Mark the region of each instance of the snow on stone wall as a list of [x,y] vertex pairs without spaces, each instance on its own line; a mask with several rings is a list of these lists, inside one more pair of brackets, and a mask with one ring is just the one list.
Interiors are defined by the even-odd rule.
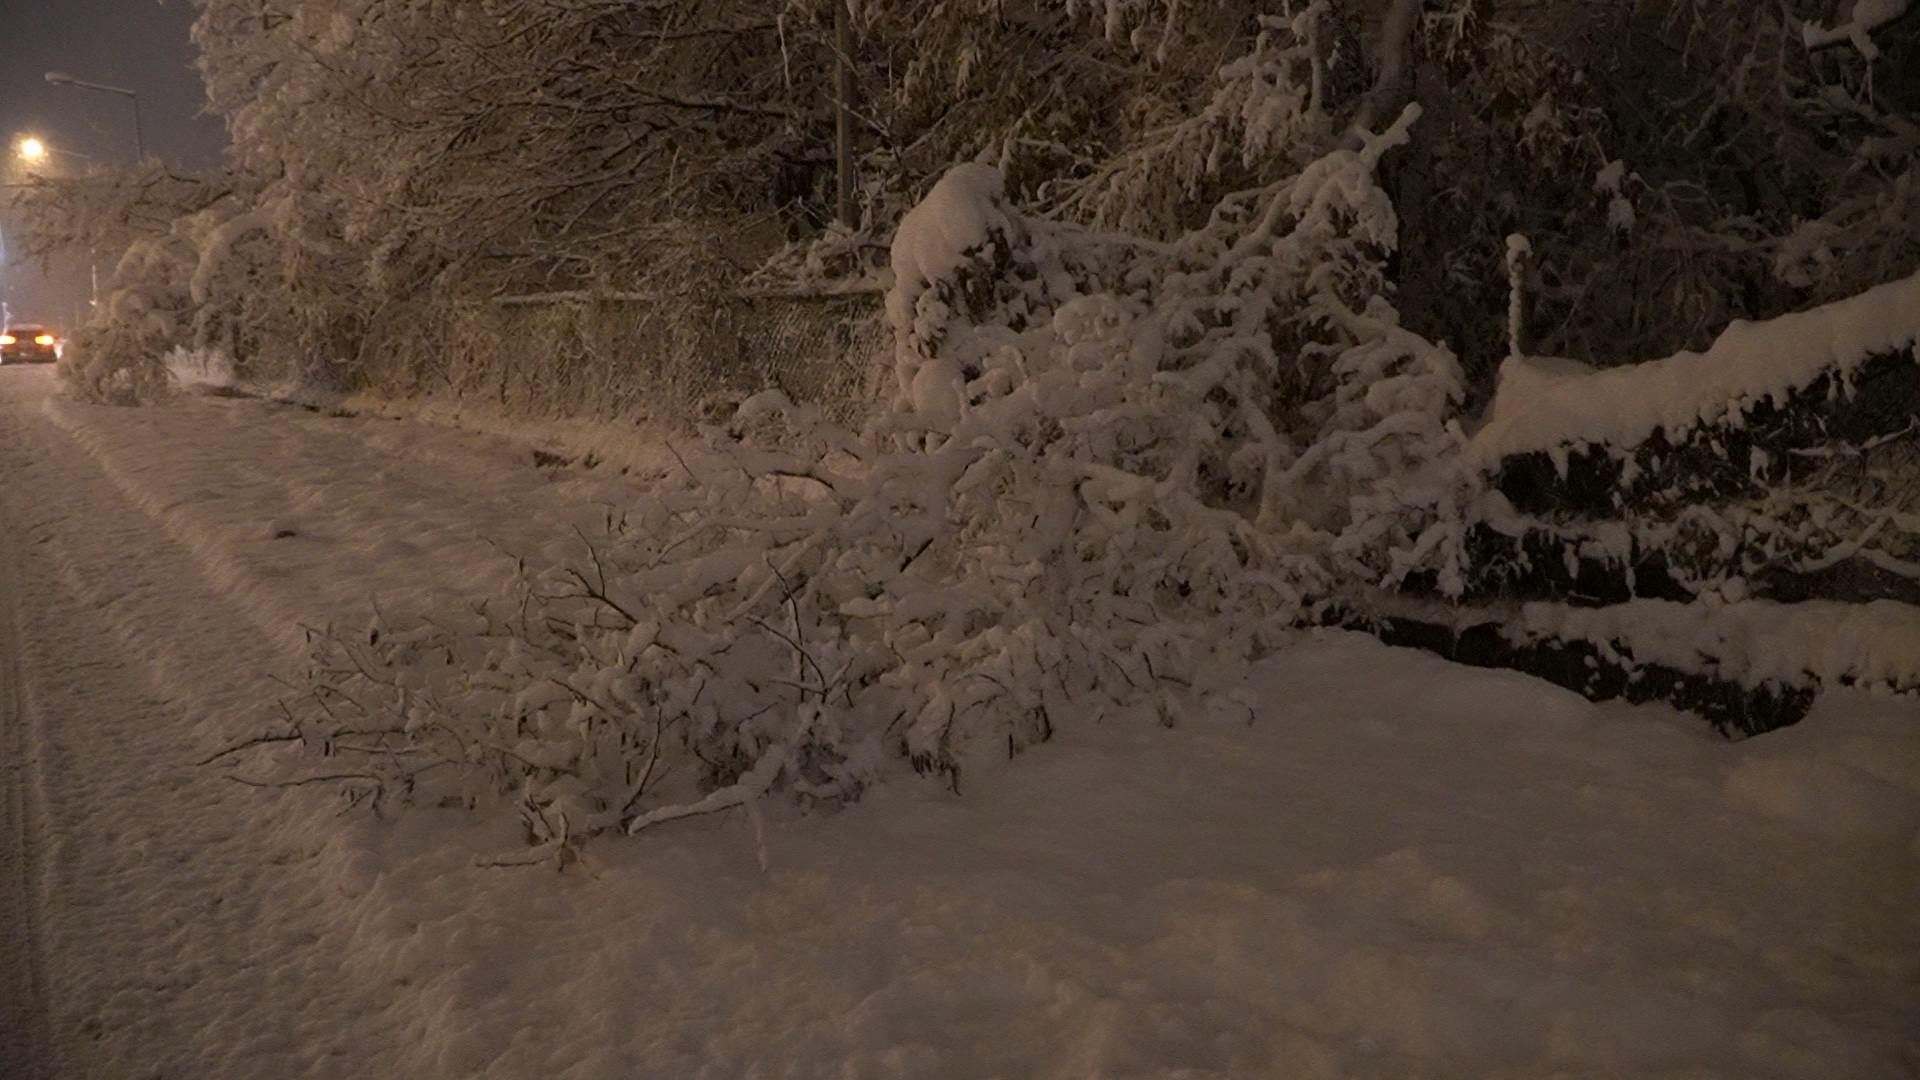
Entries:
[[1767,684],[1840,686],[1849,685],[1885,692],[1920,691],[1920,608],[1889,601],[1856,604],[1816,600],[1790,604],[1756,599],[1725,603],[1640,600],[1594,608],[1528,603],[1510,626],[1510,634],[1518,637],[1586,641],[1603,647],[1624,646],[1635,663],[1661,665],[1684,671],[1708,670],[1718,678],[1751,688]]
[[1778,401],[1830,371],[1845,375],[1873,356],[1912,347],[1920,335],[1920,273],[1832,304],[1761,322],[1735,321],[1704,353],[1682,352],[1661,360],[1600,371],[1553,358],[1514,358],[1502,365],[1499,386],[1485,423],[1468,445],[1467,460],[1489,470],[1509,456],[1586,444],[1634,447],[1661,430],[1674,441],[1696,426],[1725,420],[1730,412],[1762,400]]

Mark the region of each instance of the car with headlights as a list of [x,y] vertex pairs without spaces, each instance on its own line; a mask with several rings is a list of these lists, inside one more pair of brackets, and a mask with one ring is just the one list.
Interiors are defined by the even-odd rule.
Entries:
[[52,363],[59,359],[64,343],[58,334],[48,327],[35,324],[11,324],[0,332],[0,364],[39,363]]

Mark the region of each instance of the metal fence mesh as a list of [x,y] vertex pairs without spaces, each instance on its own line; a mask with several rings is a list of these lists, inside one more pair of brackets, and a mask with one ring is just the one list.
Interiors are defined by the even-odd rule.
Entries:
[[420,375],[463,396],[485,397],[512,411],[608,418],[642,418],[682,424],[722,419],[744,397],[775,386],[797,401],[819,406],[834,420],[855,426],[870,413],[890,364],[892,340],[877,292],[821,295],[622,296],[523,297],[460,305],[450,315],[440,368]]

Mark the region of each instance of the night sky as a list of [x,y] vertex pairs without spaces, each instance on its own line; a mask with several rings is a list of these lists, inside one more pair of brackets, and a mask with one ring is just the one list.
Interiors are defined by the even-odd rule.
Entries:
[[[146,152],[181,167],[202,168],[218,164],[226,141],[220,121],[202,114],[205,100],[188,33],[196,12],[190,0],[0,0],[0,127],[11,172],[15,143],[30,134],[60,151],[100,161],[125,162],[134,158],[133,109],[125,96],[46,83],[47,71],[63,72],[77,79],[125,88],[137,94]],[[80,255],[72,266],[58,267],[50,279],[36,268],[12,264],[0,269],[0,297],[17,319],[72,324],[85,300],[86,259]],[[85,158],[58,157],[63,164],[85,166]],[[0,214],[0,231],[12,224]]]

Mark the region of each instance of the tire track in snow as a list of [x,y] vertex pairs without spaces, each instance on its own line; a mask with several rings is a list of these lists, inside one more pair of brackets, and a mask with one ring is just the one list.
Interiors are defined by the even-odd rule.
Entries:
[[[500,469],[515,448],[503,438],[411,425],[397,443],[387,420],[314,416],[253,400],[181,398],[160,409],[102,424],[89,423],[94,406],[51,400],[41,412],[135,506],[192,557],[207,579],[292,657],[309,652],[306,627],[363,623],[375,598],[389,617],[514,588],[514,553],[541,567],[578,552],[574,526],[591,531],[603,520],[611,492],[639,486],[611,482],[588,493],[557,490],[550,477],[531,467]],[[177,453],[173,461],[157,461],[137,449],[162,436]]]
[[[13,528],[24,518],[0,490],[0,570],[0,1076],[8,1080],[39,1080],[48,1075],[45,1066],[46,1007],[38,891],[36,749],[30,736],[16,584],[18,556]],[[5,426],[0,426],[0,439],[12,435]]]
[[[40,897],[40,1073],[18,1073],[25,1080],[66,1076],[345,1080],[349,1077],[423,1075],[393,1062],[408,1046],[396,1031],[409,1017],[404,997],[385,984],[356,982],[343,969],[355,944],[350,897],[341,894],[361,856],[324,801],[295,791],[247,789],[198,764],[208,750],[253,727],[278,689],[269,676],[286,658],[256,632],[150,515],[125,499],[88,455],[46,416],[54,384],[27,378],[0,392],[0,470],[13,504],[0,524],[22,547],[11,600],[33,633],[15,640],[17,664],[34,679],[28,697],[40,807],[35,889]],[[14,1078],[13,1047],[0,1035],[0,1078]]]

